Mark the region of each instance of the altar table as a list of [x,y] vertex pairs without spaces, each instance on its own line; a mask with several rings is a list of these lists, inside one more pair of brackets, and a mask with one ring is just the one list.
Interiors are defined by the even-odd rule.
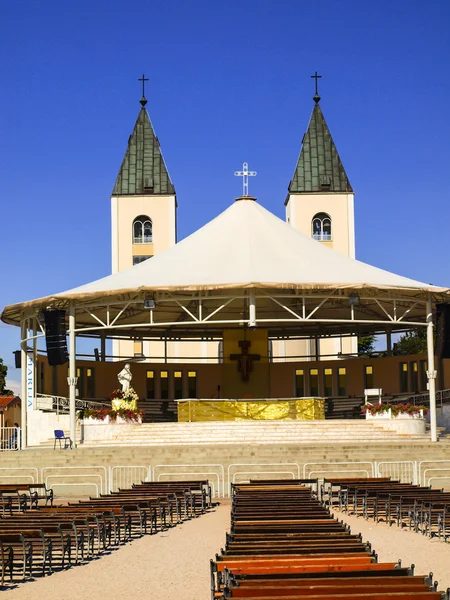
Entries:
[[178,408],[178,422],[231,421],[260,420],[325,420],[325,401],[321,398],[284,398],[282,399],[241,399],[185,399],[177,400]]

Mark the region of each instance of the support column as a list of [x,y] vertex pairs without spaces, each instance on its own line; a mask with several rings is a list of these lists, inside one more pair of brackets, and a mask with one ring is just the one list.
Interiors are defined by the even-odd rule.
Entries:
[[69,309],[69,375],[68,379],[70,408],[70,437],[73,443],[73,447],[76,447],[76,387],[77,383],[76,370],[76,346],[75,327],[76,323],[75,318],[75,309],[72,303]]
[[107,361],[106,360],[106,335],[103,333],[102,332],[100,339],[101,344],[100,353],[100,360],[103,362]]
[[249,310],[249,319],[248,326],[251,327],[255,327],[256,325],[256,304],[255,291],[251,289],[250,293]]
[[427,346],[428,368],[427,372],[430,404],[430,417],[431,439],[432,442],[437,442],[437,428],[436,405],[436,388],[435,384],[436,380],[436,372],[434,364],[434,346],[433,331],[432,308],[432,299],[430,293],[427,300]]
[[386,331],[386,338],[387,354],[388,356],[392,356],[392,334],[390,330]]
[[37,349],[37,318],[32,318],[33,343],[33,355],[32,353],[33,361],[33,397],[34,407],[37,408],[38,371],[37,364],[38,364],[37,357],[38,354]]
[[20,346],[21,350],[21,448],[25,449],[27,445],[27,379],[26,375],[27,371],[27,363],[26,340],[27,334],[26,319],[21,320],[21,342]]

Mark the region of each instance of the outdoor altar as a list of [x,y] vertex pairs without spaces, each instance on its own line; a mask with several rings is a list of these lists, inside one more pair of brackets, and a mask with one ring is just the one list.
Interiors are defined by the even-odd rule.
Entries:
[[178,408],[178,422],[185,422],[267,420],[325,420],[325,401],[320,398],[293,398],[291,399],[254,399],[250,400],[230,399],[187,399],[177,400]]

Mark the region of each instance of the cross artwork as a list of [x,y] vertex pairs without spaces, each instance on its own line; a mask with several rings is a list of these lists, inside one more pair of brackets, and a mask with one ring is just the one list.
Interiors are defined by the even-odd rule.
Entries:
[[138,78],[138,81],[142,81],[142,97],[140,101],[141,105],[144,106],[147,104],[147,101],[145,97],[145,82],[150,80],[147,77],[146,79],[144,73],[141,78]]
[[311,76],[311,78],[315,79],[315,95],[313,98],[316,103],[318,103],[320,100],[321,99],[318,93],[318,79],[322,78],[322,76],[318,75],[317,70],[314,75]]
[[239,176],[243,178],[243,196],[248,196],[248,177],[251,176],[255,176],[257,175],[256,171],[249,171],[248,168],[248,163],[244,162],[243,165],[243,170],[241,171],[235,171],[234,175]]
[[249,349],[251,345],[251,341],[245,340],[239,341],[239,346],[241,349],[241,354],[230,354],[230,360],[237,360],[238,370],[241,374],[242,381],[246,382],[249,381],[250,374],[253,368],[253,361],[259,361],[261,357],[259,354],[249,354]]

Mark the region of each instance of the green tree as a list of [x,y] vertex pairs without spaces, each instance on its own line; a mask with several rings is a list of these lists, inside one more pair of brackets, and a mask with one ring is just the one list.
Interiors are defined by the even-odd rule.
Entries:
[[8,369],[6,365],[3,364],[3,359],[0,358],[0,395],[13,395],[13,391],[6,389],[6,377]]
[[368,335],[366,336],[358,336],[358,354],[361,355],[372,356],[374,352],[375,335]]
[[403,355],[426,353],[427,351],[427,335],[426,328],[417,328],[403,334],[396,345],[396,354]]

